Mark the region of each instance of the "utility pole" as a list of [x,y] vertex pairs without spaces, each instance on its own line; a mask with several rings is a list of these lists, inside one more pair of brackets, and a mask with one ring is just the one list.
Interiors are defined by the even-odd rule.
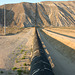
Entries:
[[35,28],[37,24],[37,2],[35,8],[36,8],[35,11]]
[[35,32],[37,29],[37,4],[36,2],[35,9]]
[[4,35],[6,35],[6,15],[5,4],[4,5]]

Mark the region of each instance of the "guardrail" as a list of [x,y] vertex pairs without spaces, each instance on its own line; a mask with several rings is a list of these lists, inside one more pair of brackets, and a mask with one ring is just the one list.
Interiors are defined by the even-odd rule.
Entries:
[[33,55],[31,65],[30,75],[54,75],[53,71],[52,70],[51,66],[47,57],[45,51],[43,47],[40,39],[38,35],[37,29],[35,29],[35,35],[34,42],[33,51]]

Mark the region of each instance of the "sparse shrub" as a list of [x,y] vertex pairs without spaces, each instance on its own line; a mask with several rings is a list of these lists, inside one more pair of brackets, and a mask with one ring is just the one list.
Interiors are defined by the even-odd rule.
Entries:
[[25,63],[22,65],[27,66],[27,64]]
[[25,74],[29,74],[29,70],[28,72],[26,69],[22,72]]
[[14,54],[13,52],[12,54]]
[[14,61],[17,63],[20,61],[16,60]]
[[26,74],[26,70],[25,70],[22,72]]
[[22,44],[21,47],[23,47]]
[[25,51],[24,55],[28,54],[27,53],[27,51]]
[[24,50],[21,50],[20,53],[23,53]]
[[20,47],[17,48],[20,49]]
[[21,69],[17,69],[18,75],[22,75],[22,71],[23,72]]
[[29,71],[26,71],[26,74],[29,74]]
[[29,66],[30,66],[30,64],[26,64]]
[[20,66],[22,66],[21,63]]
[[17,69],[18,68],[14,67],[12,69],[13,71]]
[[22,47],[25,48],[25,46]]
[[18,53],[15,54],[18,55]]
[[0,71],[1,74],[5,72],[1,71]]
[[11,60],[11,58],[8,59]]
[[23,56],[22,59],[25,59],[25,56]]

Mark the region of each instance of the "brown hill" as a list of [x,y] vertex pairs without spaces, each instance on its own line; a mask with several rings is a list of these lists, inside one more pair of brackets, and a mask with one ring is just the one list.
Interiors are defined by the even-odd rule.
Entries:
[[[36,25],[35,24],[35,18],[37,22],[37,25],[42,26],[75,26],[75,1],[60,2],[56,2],[46,1],[45,2],[41,2],[37,3],[37,11],[36,8],[36,3],[26,3],[24,2],[16,4],[7,4],[6,7],[6,24],[7,26],[12,25],[12,26],[15,25],[22,27],[27,27]],[[3,7],[4,9],[4,5],[0,6],[0,26],[1,24],[3,27],[4,22],[3,24],[4,18],[4,14],[3,14],[4,12]],[[35,16],[36,14],[36,18]]]

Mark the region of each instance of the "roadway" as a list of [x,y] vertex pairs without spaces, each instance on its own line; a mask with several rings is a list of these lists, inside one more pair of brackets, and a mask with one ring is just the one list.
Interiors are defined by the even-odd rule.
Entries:
[[[55,75],[75,75],[75,63],[73,62],[68,58],[58,51],[55,47],[56,45],[51,44],[55,41],[56,41],[56,40],[46,34],[39,29],[38,28],[38,32],[40,36],[41,41],[42,41],[45,46],[45,50],[46,49],[48,53],[48,57],[51,57],[52,60],[51,60],[53,63],[54,64],[53,71]],[[60,48],[60,50],[61,50],[61,49]]]

